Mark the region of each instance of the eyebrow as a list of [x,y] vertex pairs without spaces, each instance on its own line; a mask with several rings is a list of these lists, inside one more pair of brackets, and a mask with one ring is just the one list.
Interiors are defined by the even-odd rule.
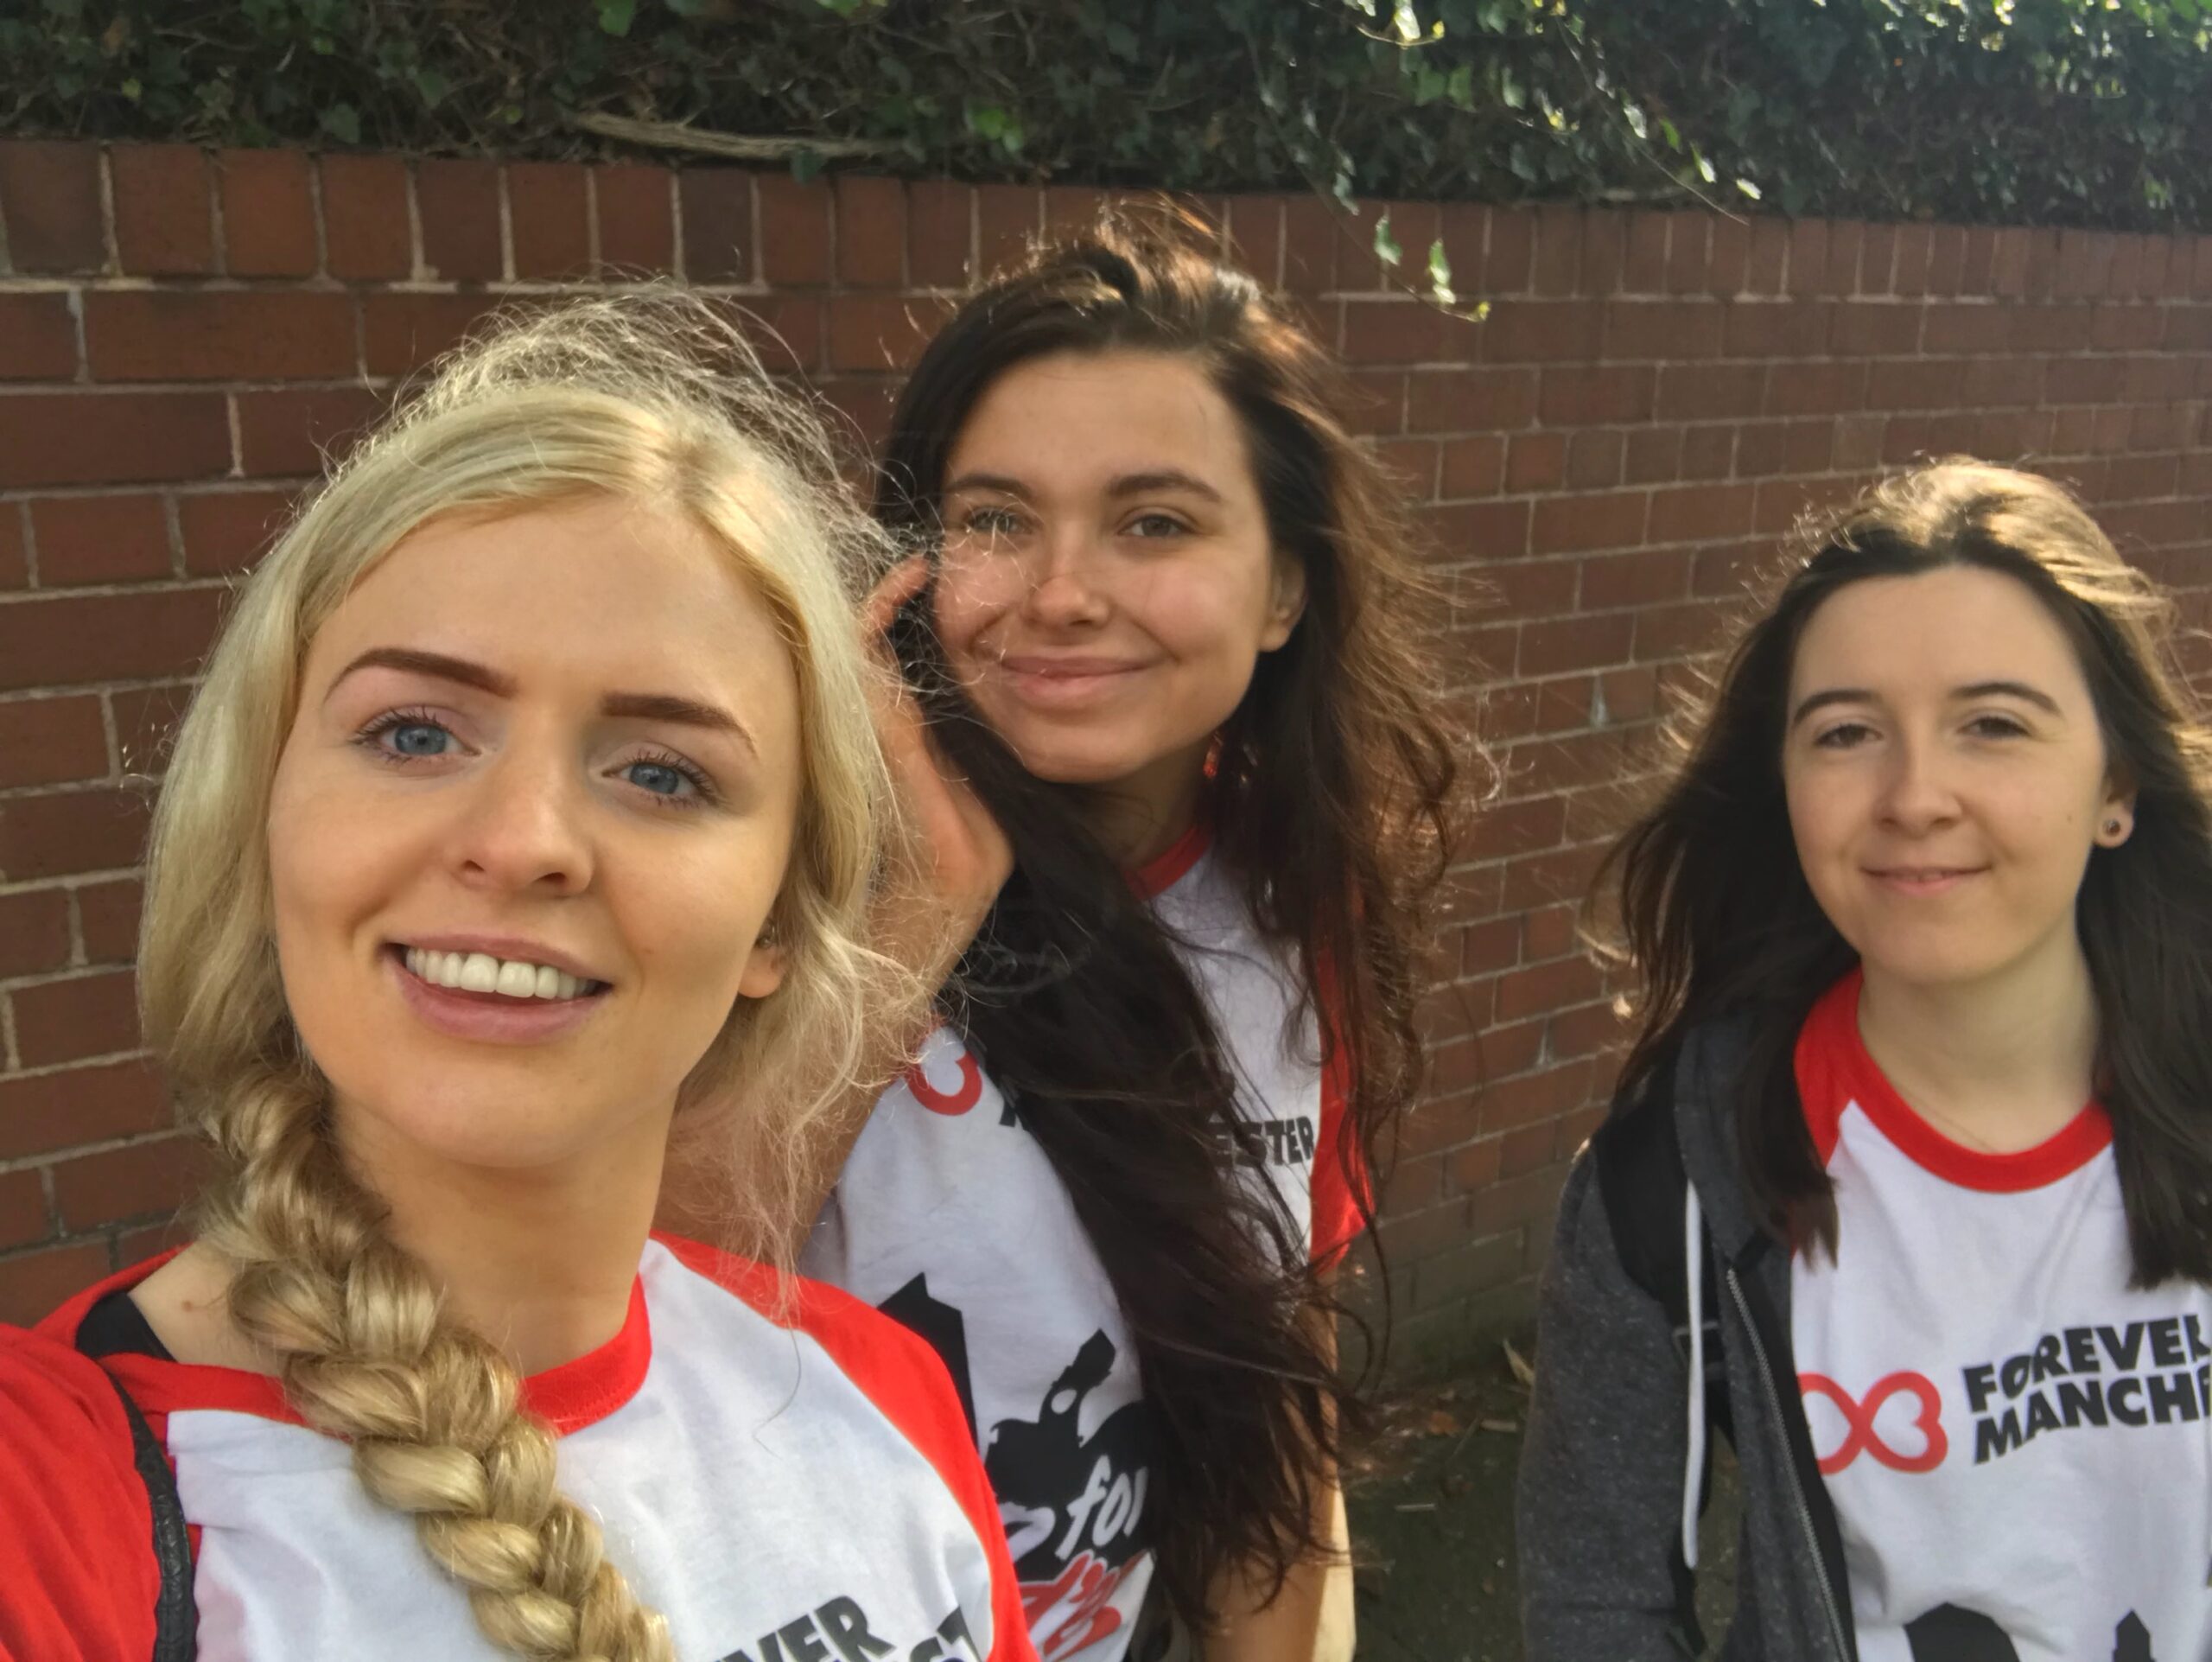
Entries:
[[[332,684],[331,691],[355,672],[371,668],[384,668],[431,677],[480,690],[499,697],[512,697],[518,687],[513,678],[487,666],[446,654],[403,647],[378,647],[364,652],[349,663]],[[601,712],[609,717],[659,722],[731,734],[758,756],[758,745],[751,730],[732,713],[718,706],[674,694],[620,691],[607,693],[601,701]]]
[[[1179,469],[1167,468],[1118,475],[1108,482],[1105,494],[1110,498],[1122,498],[1162,491],[1183,491],[1219,504],[1224,500],[1221,492],[1198,476]],[[1032,494],[1023,481],[1010,475],[969,471],[946,483],[942,493],[948,497],[966,491],[990,491],[1027,500]]]
[[[2005,680],[1992,680],[1967,685],[1955,689],[1950,696],[1955,702],[1997,696],[2010,697],[2034,705],[2054,716],[2063,716],[2056,701],[2043,691],[2027,684]],[[1872,690],[1858,688],[1826,689],[1806,696],[1791,714],[1790,725],[1793,729],[1818,710],[1835,705],[1878,702]]]

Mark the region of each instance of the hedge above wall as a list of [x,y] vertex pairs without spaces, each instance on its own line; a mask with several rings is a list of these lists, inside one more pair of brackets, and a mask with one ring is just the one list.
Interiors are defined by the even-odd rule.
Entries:
[[594,117],[817,142],[792,157],[802,174],[843,154],[888,169],[968,177],[1226,190],[1317,184],[1350,198],[1665,200],[1855,218],[2190,229],[2212,224],[2212,0],[0,0],[0,130],[32,134],[560,156],[617,149]]

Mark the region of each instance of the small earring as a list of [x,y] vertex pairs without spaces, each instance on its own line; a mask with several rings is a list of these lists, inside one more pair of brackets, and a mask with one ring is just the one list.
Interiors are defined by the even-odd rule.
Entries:
[[2107,835],[2117,836],[2122,830],[2122,821],[2117,818],[2107,820],[2104,828]]

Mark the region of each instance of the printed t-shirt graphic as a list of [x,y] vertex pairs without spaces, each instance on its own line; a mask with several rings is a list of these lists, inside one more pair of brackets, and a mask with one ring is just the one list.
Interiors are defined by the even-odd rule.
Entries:
[[[932,1341],[963,1388],[1008,1535],[1034,1640],[1044,1662],[1111,1662],[1125,1654],[1152,1570],[1145,1540],[1144,1412],[1132,1344],[1109,1280],[1047,1157],[979,1063],[951,1030],[939,1028],[904,1081],[884,1093],[857,1143],[802,1261],[806,1270],[875,1303]],[[1165,923],[1192,947],[1185,960],[1208,1001],[1243,1084],[1243,1118],[1230,1134],[1241,1172],[1274,1190],[1317,1257],[1337,1252],[1357,1231],[1357,1210],[1337,1149],[1344,1081],[1334,1058],[1324,1078],[1313,1020],[1287,1029],[1296,985],[1283,957],[1254,931],[1235,884],[1194,831],[1139,878]]]
[[[608,1553],[645,1602],[667,1616],[679,1662],[1023,1662],[1033,1656],[989,1495],[957,1404],[936,1358],[894,1324],[832,1289],[802,1284],[789,1325],[770,1319],[776,1288],[766,1270],[688,1242],[658,1237],[646,1246],[625,1329],[604,1347],[526,1382],[526,1402],[557,1430],[561,1487],[602,1525]],[[301,1425],[270,1379],[122,1353],[105,1358],[167,1449],[194,1542],[199,1653],[203,1662],[289,1662],[309,1657],[367,1656],[491,1662],[505,1656],[481,1636],[464,1593],[426,1557],[411,1521],[372,1501],[353,1475],[346,1445]],[[113,1392],[70,1340],[94,1301],[150,1273],[156,1259],[81,1295],[30,1334],[0,1328],[0,1657],[14,1662],[150,1655],[153,1602],[146,1502]],[[67,1609],[40,1613],[20,1589],[51,1584],[130,1585],[143,1574],[145,1599],[99,1615],[118,1625],[111,1635]],[[71,1538],[39,1528],[41,1493],[70,1490]],[[84,1408],[105,1396],[107,1436]],[[130,1562],[87,1565],[88,1553]]]
[[2193,1283],[2132,1290],[2126,1224],[2106,1115],[2094,1104],[2043,1146],[2002,1156],[1969,1149],[1944,1138],[1897,1097],[1859,1039],[1856,972],[1824,995],[1801,1032],[1795,1067],[1810,1130],[1836,1190],[1840,1260],[1802,1252],[1792,1265],[1792,1341],[1814,1446],[1842,1529],[1861,1662],[2192,1662],[2212,1656],[2212,1594],[2204,1584],[2212,1536],[2212,1421],[2206,1418],[2212,1298]]

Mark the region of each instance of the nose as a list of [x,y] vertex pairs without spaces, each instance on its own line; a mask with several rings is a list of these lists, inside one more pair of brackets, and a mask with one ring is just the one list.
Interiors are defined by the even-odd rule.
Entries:
[[1093,627],[1106,621],[1111,609],[1096,557],[1096,538],[1087,526],[1077,525],[1052,526],[1039,542],[1023,597],[1022,612],[1026,620],[1047,627]]
[[1885,824],[1908,834],[1919,835],[1949,823],[1959,813],[1958,802],[1945,767],[1942,748],[1933,741],[1906,735],[1893,748],[1878,810]]
[[450,853],[456,876],[467,886],[493,892],[532,893],[555,897],[582,892],[591,882],[594,866],[591,840],[583,821],[587,806],[573,758],[561,755],[551,744],[512,743],[481,770],[459,803]]

